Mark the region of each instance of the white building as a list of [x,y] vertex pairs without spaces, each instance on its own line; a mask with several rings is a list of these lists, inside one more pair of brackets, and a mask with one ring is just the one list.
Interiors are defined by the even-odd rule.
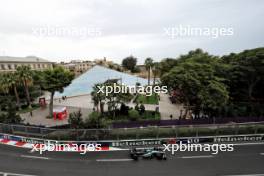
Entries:
[[42,70],[46,69],[51,68],[53,67],[53,63],[44,59],[36,57],[36,56],[19,57],[1,56],[0,57],[0,72],[7,72],[11,71],[12,72],[17,70],[15,69],[19,66],[25,65],[29,66],[32,70]]

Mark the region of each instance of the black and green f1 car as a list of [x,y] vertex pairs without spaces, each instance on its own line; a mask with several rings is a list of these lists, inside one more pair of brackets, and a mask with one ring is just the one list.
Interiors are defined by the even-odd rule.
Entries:
[[130,151],[130,157],[135,160],[138,160],[139,156],[140,157],[144,159],[150,159],[155,158],[159,160],[166,160],[167,158],[166,154],[163,150],[162,148],[157,148],[154,147],[150,148],[132,148]]

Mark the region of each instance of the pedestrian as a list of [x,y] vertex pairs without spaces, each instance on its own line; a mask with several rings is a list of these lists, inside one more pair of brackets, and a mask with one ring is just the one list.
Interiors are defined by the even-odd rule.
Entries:
[[30,115],[32,118],[33,114],[32,109],[30,112]]
[[171,113],[170,118],[172,121],[173,116]]

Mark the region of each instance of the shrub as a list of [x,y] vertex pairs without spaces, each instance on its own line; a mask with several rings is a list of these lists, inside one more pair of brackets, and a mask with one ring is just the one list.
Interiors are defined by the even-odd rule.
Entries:
[[100,113],[95,111],[91,112],[93,113],[90,113],[88,117],[85,121],[85,127],[88,128],[99,128],[101,125]]
[[5,114],[0,112],[0,123],[4,123],[6,119],[6,115]]
[[135,111],[136,109],[139,113],[140,110],[140,108],[138,104],[138,103],[136,103],[135,107]]
[[129,110],[129,116],[130,120],[134,121],[138,120],[140,116],[138,111],[137,111],[133,109],[131,110]]
[[141,115],[145,113],[145,107],[142,103],[139,108],[139,114]]
[[88,117],[89,122],[93,123],[97,122],[97,121],[100,117],[100,113],[95,111],[89,114],[89,119]]
[[16,109],[16,105],[14,104],[10,101],[8,101],[7,104],[7,112],[1,115],[1,117],[2,115],[1,120],[3,120],[3,123],[9,123],[18,124],[22,122],[23,121],[20,116],[21,115],[17,114]]
[[128,115],[129,107],[127,106],[123,103],[122,102],[120,109],[120,114],[123,115]]
[[82,116],[81,111],[76,112],[70,113],[68,121],[71,127],[72,128],[79,129],[84,127],[83,119],[80,117]]

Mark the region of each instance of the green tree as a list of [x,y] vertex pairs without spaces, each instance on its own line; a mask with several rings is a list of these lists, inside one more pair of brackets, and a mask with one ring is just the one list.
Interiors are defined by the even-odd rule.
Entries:
[[99,112],[99,108],[100,106],[101,114],[103,114],[104,105],[107,104],[108,106],[108,112],[114,119],[116,115],[116,112],[119,108],[122,103],[125,103],[130,102],[133,97],[129,92],[125,93],[122,92],[116,93],[112,91],[106,95],[106,90],[104,89],[103,88],[104,92],[100,91],[99,92],[100,88],[112,87],[117,86],[124,86],[114,83],[99,83],[101,84],[96,84],[93,88],[93,90],[91,94],[92,95],[92,99],[97,110],[97,112]]
[[5,89],[9,92],[10,90],[9,89],[13,90],[16,98],[16,107],[20,108],[19,109],[21,108],[20,104],[20,100],[19,95],[17,90],[17,86],[19,83],[19,78],[17,73],[16,72],[14,73],[5,74],[3,75],[6,86],[7,89]]
[[216,66],[221,68],[221,64],[217,57],[211,56],[205,53],[200,50],[196,50],[198,51],[190,52],[186,55],[180,57],[176,66],[175,66],[167,73],[162,76],[162,83],[168,86],[171,90],[175,90],[181,93],[178,96],[179,101],[184,103],[186,111],[184,116],[188,115],[190,110],[194,111],[196,117],[199,117],[201,111],[205,115],[215,115],[219,108],[223,106],[228,102],[229,94],[227,87],[224,83],[225,79],[223,77],[219,77],[216,71]]
[[7,94],[9,91],[9,87],[10,87],[8,83],[6,74],[2,73],[1,72],[0,79],[0,87],[1,93]]
[[258,48],[251,50],[247,50],[238,54],[230,54],[229,56],[225,56],[224,55],[223,60],[227,62],[231,65],[231,68],[229,74],[230,81],[230,85],[232,92],[234,92],[233,96],[235,96],[234,98],[246,101],[255,101],[259,99],[264,98],[262,91],[264,87],[263,88],[264,74],[264,48]]
[[25,89],[27,103],[30,109],[31,108],[32,108],[31,104],[31,100],[29,90],[29,86],[32,85],[33,80],[32,77],[32,73],[30,67],[28,66],[22,65],[24,66],[21,66],[17,67],[17,73],[18,77],[21,81],[23,86],[24,86],[24,91]]
[[74,78],[74,74],[69,71],[64,69],[61,67],[56,67],[52,69],[48,69],[42,72],[42,76],[41,87],[42,89],[50,92],[51,94],[50,98],[49,111],[49,116],[52,117],[53,115],[53,101],[56,90],[57,91],[62,93],[63,92],[65,87],[69,85]]
[[95,84],[93,87],[93,91],[91,93],[92,98],[94,105],[96,108],[96,109],[98,113],[100,108],[100,112],[103,113],[104,111],[104,105],[106,100],[106,96],[105,93],[101,92],[100,89],[100,88],[104,86],[104,84]]
[[[113,118],[115,118],[117,109],[119,108],[122,103],[126,103],[130,102],[133,96],[128,92],[127,93],[121,92],[118,93],[112,92],[110,93],[106,96],[106,97],[108,108],[108,112],[110,112],[111,113]],[[106,86],[113,87],[115,83],[109,83],[107,84],[106,85]],[[125,86],[123,85],[116,84],[116,86],[124,87],[122,88],[125,89]]]
[[123,59],[122,64],[122,66],[128,70],[131,70],[129,71],[134,72],[136,68],[137,61],[137,57],[136,59],[135,57],[131,55],[132,56],[129,56]]
[[228,116],[251,116],[258,117],[264,115],[264,90],[263,92],[264,86],[264,47],[260,48],[257,48],[243,51],[239,53],[232,53],[221,58],[222,62],[228,65],[229,67],[228,71],[226,71],[226,80],[227,78],[226,84],[228,85],[230,93],[230,99],[229,106],[225,107],[224,113]]
[[178,62],[179,61],[173,58],[166,58],[164,59],[160,62],[160,74],[161,76],[166,73],[170,70],[175,66],[176,66]]
[[151,58],[146,58],[145,63],[146,70],[148,71],[148,85],[150,85],[150,77],[151,69],[153,65],[153,59]]

